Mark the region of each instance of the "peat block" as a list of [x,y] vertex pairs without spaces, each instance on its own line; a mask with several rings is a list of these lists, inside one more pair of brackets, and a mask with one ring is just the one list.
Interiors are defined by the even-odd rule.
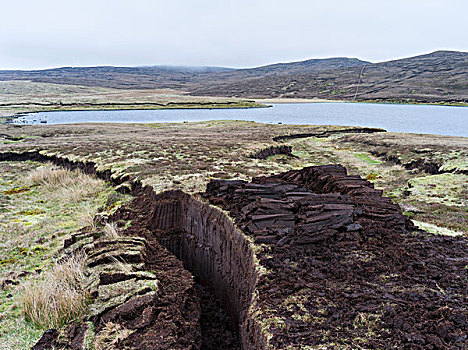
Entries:
[[468,322],[467,274],[468,252],[466,239],[432,235],[415,229],[413,225],[401,212],[400,208],[382,195],[370,182],[355,176],[348,176],[344,167],[337,165],[304,168],[268,177],[254,178],[252,183],[212,180],[204,196],[213,203],[228,211],[246,235],[254,237],[256,243],[262,243],[255,256],[265,270],[256,283],[256,315],[268,335],[268,348],[278,349],[311,347],[338,349],[374,348],[379,349],[466,349]]

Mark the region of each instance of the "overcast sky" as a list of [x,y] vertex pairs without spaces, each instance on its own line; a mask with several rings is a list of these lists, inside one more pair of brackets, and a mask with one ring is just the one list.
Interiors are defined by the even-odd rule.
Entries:
[[280,62],[337,56],[357,57],[365,60],[380,61],[426,53],[440,49],[468,51],[468,0],[236,0],[167,0],[111,0],[1,0],[0,13],[0,69],[29,69],[64,66],[120,65],[125,66],[170,64],[169,65],[248,67]]

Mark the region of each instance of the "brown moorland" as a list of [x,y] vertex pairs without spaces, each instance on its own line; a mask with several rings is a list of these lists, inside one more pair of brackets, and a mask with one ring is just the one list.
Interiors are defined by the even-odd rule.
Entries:
[[[467,238],[439,235],[444,232],[457,236],[466,232],[466,163],[468,148],[466,138],[386,133],[381,130],[347,127],[267,125],[248,122],[219,121],[198,123],[137,125],[106,124],[29,126],[2,125],[1,164],[15,164],[19,161],[49,161],[66,168],[77,168],[109,181],[116,190],[133,194],[135,198],[132,203],[95,217],[94,224],[65,238],[62,256],[84,252],[87,257],[85,268],[91,299],[87,315],[61,330],[46,332],[36,350],[52,345],[80,348],[93,344],[97,347],[136,348],[142,344],[153,349],[240,348],[305,349],[404,348],[463,349],[467,343],[466,282]],[[418,225],[424,224],[438,235],[417,230],[410,218]],[[117,232],[108,234],[111,223]],[[225,343],[212,343],[221,338]]]

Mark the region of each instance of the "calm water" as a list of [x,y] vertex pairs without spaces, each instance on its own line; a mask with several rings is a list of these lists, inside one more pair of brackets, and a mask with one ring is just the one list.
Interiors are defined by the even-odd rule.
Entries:
[[276,104],[270,108],[238,109],[221,109],[203,110],[199,109],[183,110],[135,110],[99,111],[43,112],[30,114],[17,120],[17,124],[39,124],[42,120],[50,124],[104,122],[138,123],[163,122],[202,121],[211,120],[246,120],[266,123],[362,126],[383,128],[389,131],[448,135],[468,137],[468,107],[457,107],[413,105],[368,104],[361,103],[301,103],[297,104]]

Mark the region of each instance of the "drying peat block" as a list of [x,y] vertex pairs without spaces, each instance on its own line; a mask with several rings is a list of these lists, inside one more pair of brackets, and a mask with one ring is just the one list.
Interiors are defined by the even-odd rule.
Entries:
[[[150,242],[139,236],[145,236],[142,232],[133,236],[107,238],[102,236],[102,232],[83,230],[64,242],[64,254],[69,255],[83,252],[86,257],[86,273],[88,280],[87,288],[92,299],[90,303],[88,313],[85,317],[59,332],[55,330],[48,330],[33,348],[33,350],[53,349],[189,349],[192,345],[200,342],[200,329],[199,320],[201,311],[192,276],[177,258],[159,245]],[[151,265],[156,260],[157,264]]]
[[345,169],[338,165],[305,168],[269,177],[256,178],[252,182],[212,180],[205,195],[213,203],[228,211],[245,234],[261,245],[255,255],[265,270],[256,283],[258,319],[264,326],[269,348],[279,349],[294,348],[357,348],[462,349],[467,347],[468,310],[466,285],[467,281],[467,240],[432,235],[419,231],[401,213],[399,207],[386,198],[368,182],[356,176],[348,176]]

